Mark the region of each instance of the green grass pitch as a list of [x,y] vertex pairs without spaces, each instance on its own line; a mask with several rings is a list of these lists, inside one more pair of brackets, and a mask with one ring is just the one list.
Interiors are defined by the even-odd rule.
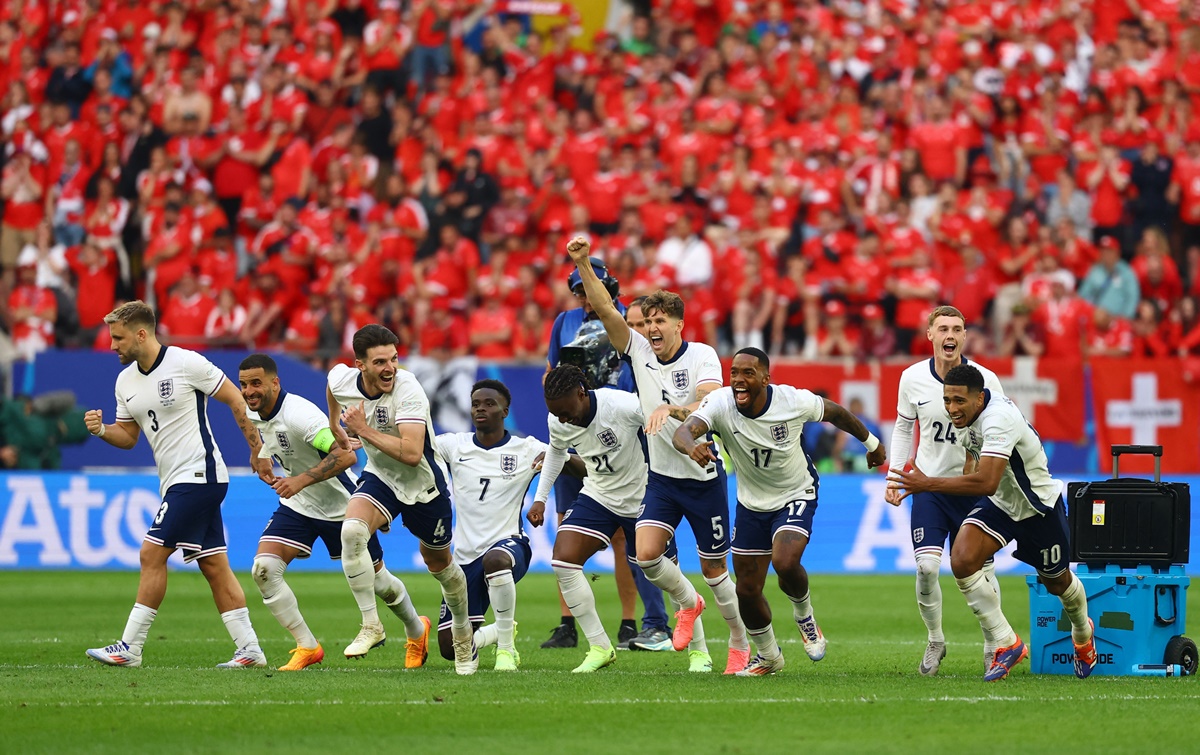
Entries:
[[[814,665],[804,655],[786,600],[773,588],[769,593],[788,666],[774,678],[723,678],[726,630],[715,610],[705,615],[716,671],[709,675],[689,675],[684,654],[620,652],[615,666],[586,677],[569,673],[585,650],[541,650],[538,646],[559,619],[552,575],[532,574],[518,586],[518,647],[524,663],[516,674],[495,674],[491,649],[481,652],[480,672],[462,679],[435,652],[423,670],[403,670],[403,629],[385,609],[390,644],[355,663],[340,654],[357,630],[357,612],[340,573],[290,574],[303,613],[328,652],[325,663],[296,674],[261,670],[218,671],[212,666],[229,658],[233,649],[199,574],[174,572],[141,669],[106,668],[85,658],[84,649],[117,639],[133,600],[137,576],[132,573],[0,572],[0,704],[3,715],[0,752],[232,752],[579,753],[970,752],[1195,752],[1200,693],[1196,679],[1035,677],[1024,663],[1007,681],[984,684],[979,630],[948,577],[943,577],[949,654],[937,678],[922,678],[915,671],[925,641],[908,576],[813,576],[813,604],[830,645],[826,659]],[[264,607],[248,575],[241,575],[254,623],[270,662],[281,666],[294,643]],[[1028,595],[1022,578],[1002,579],[1006,612],[1023,637],[1028,631]],[[421,612],[436,617],[438,586],[427,574],[405,574],[405,580]],[[619,617],[612,577],[604,574],[593,583],[605,624],[615,634]]]

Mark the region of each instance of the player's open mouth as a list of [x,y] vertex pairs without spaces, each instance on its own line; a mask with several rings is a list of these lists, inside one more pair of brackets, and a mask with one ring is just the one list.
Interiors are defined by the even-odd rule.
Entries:
[[651,335],[649,339],[651,344],[652,348],[658,348],[662,346],[663,340],[662,335]]
[[732,388],[736,405],[743,406],[749,402],[749,394],[747,389],[736,387]]
[[948,341],[944,342],[942,348],[944,355],[948,356],[953,355],[958,346],[955,342]]
[[387,375],[380,375],[379,379],[381,384],[386,385],[390,385],[394,378],[394,374]]

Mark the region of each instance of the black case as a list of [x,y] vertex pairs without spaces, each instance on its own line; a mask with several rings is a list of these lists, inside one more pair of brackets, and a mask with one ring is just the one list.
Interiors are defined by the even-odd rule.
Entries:
[[[1068,484],[1068,514],[1071,537],[1071,561],[1094,565],[1113,564],[1128,568],[1143,564],[1158,567],[1188,563],[1189,557],[1190,514],[1190,486],[1185,483],[1164,483],[1160,481],[1161,446],[1113,445],[1113,478],[1109,480]],[[1155,479],[1119,478],[1119,457],[1123,454],[1155,456]]]

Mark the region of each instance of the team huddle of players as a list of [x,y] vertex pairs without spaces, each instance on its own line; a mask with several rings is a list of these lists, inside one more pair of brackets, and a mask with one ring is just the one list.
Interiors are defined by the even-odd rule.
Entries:
[[[282,388],[274,360],[258,353],[241,362],[238,389],[201,355],[157,343],[152,312],[139,301],[122,306],[106,319],[124,369],[117,381],[117,422],[105,425],[100,410],[88,412],[89,430],[111,444],[128,449],[146,432],[160,471],[163,503],[143,544],[138,597],[120,641],[86,654],[108,665],[139,666],[149,628],[166,591],[166,558],[177,549],[199,562],[237,649],[227,669],[267,665],[225,554],[220,512],[229,477],[206,420],[209,395],[229,405],[250,446],[252,467],[280,498],[260,540],[252,571],[267,608],[297,641],[284,671],[321,663],[325,652],[306,623],[284,575],[292,559],[309,557],[318,537],[341,566],[362,615],[361,630],[343,654],[359,658],[386,642],[377,597],[402,621],[406,636],[406,668],[421,667],[427,660],[432,621],[418,614],[402,581],[385,569],[378,532],[399,523],[417,539],[424,562],[441,587],[443,601],[437,635],[440,652],[462,675],[476,673],[480,649],[495,644],[495,671],[516,671],[522,662],[515,645],[516,584],[529,568],[531,552],[521,519],[529,485],[541,475],[526,521],[541,527],[551,489],[562,473],[583,479],[579,494],[565,506],[554,544],[552,565],[563,600],[590,647],[575,673],[597,672],[617,659],[582,567],[623,532],[626,556],[676,607],[671,646],[687,653],[690,672],[713,671],[702,617],[708,605],[674,559],[679,526],[686,518],[712,599],[730,631],[725,674],[761,677],[785,668],[763,591],[769,567],[789,600],[805,653],[814,662],[826,656],[826,640],[814,617],[803,559],[818,508],[819,478],[800,441],[805,422],[826,421],[863,443],[870,468],[888,462],[883,444],[848,410],[805,389],[770,383],[770,358],[757,348],[735,354],[725,383],[717,353],[708,345],[681,340],[684,302],[674,293],[658,291],[623,314],[594,268],[585,238],[567,244],[582,293],[634,377],[635,392],[593,388],[579,367],[565,363],[548,371],[544,383],[550,444],[504,430],[512,395],[503,383],[483,379],[470,395],[474,432],[435,435],[426,394],[413,376],[398,366],[396,335],[380,325],[367,325],[354,335],[355,367],[338,365],[329,372],[325,410]],[[928,318],[935,356],[908,369],[901,380],[886,500],[895,505],[911,495],[918,606],[929,635],[918,672],[935,675],[946,652],[938,577],[943,544],[949,537],[953,574],[983,633],[985,680],[1001,680],[1027,655],[1027,648],[1004,618],[991,558],[1008,541],[1061,601],[1072,626],[1077,676],[1088,677],[1097,659],[1083,586],[1069,569],[1063,485],[1050,476],[1040,440],[990,372],[961,357],[965,325],[961,312],[942,306]],[[738,477],[732,519],[720,443]],[[357,478],[351,470],[361,447],[367,466]],[[490,605],[495,622],[483,624]]]

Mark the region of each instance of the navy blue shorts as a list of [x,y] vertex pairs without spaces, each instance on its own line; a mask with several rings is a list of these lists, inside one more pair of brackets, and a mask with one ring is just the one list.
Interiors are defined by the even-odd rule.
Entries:
[[452,535],[452,509],[450,499],[443,494],[426,503],[404,504],[397,499],[390,486],[371,473],[363,472],[359,477],[358,485],[351,497],[363,498],[369,501],[387,518],[389,525],[398,517],[405,528],[427,547],[438,550],[450,547]]
[[228,483],[179,483],[171,486],[166,492],[159,510],[145,536],[144,540],[153,544],[183,551],[184,561],[189,562],[227,551],[220,506],[226,496]]
[[[293,548],[299,551],[297,558],[304,559],[312,556],[312,545],[318,537],[322,540],[332,560],[341,559],[342,546],[340,533],[343,522],[317,519],[300,513],[281,503],[268,522],[260,538],[260,544],[264,542],[273,542]],[[368,543],[368,551],[374,564],[382,562],[383,552],[377,533],[372,533]]]
[[914,554],[929,553],[941,554],[943,545],[948,538],[952,549],[957,532],[966,516],[985,498],[968,496],[958,496],[927,492],[912,495],[911,516],[911,532]]
[[643,510],[637,521],[637,527],[653,526],[667,530],[674,536],[679,523],[686,518],[693,532],[700,558],[723,559],[730,551],[730,520],[726,475],[722,467],[718,466],[718,476],[711,481],[675,480],[650,471],[644,501]]
[[[638,520],[632,517],[623,517],[616,514],[598,502],[586,495],[580,494],[566,513],[558,531],[575,531],[601,541],[607,546],[611,546],[611,538],[619,529],[624,531],[626,538],[625,544],[626,558],[631,563],[636,563],[636,529]],[[676,561],[678,554],[674,536],[668,542],[665,556]]]
[[[490,598],[483,564],[486,553],[473,561],[461,566],[466,576],[468,595],[468,611],[472,624],[483,623],[487,611],[490,605]],[[531,546],[527,537],[522,535],[503,539],[492,545],[487,551],[500,550],[508,554],[512,562],[513,581],[518,583],[527,572],[532,556]],[[438,629],[442,630],[452,626],[452,619],[447,605],[443,599],[440,611]]]
[[735,555],[752,556],[768,556],[772,554],[774,536],[780,531],[795,531],[811,538],[813,520],[817,506],[817,501],[807,501],[799,500],[790,502],[780,509],[772,512],[761,512],[748,509],[739,502],[736,506],[735,523],[732,549]]
[[555,499],[555,508],[557,513],[564,514],[579,495],[582,489],[582,480],[564,472],[556,478],[553,488]]
[[1036,515],[1016,522],[989,499],[983,498],[964,520],[964,525],[969,523],[979,527],[1003,546],[1014,539],[1017,544],[1014,555],[1017,559],[1033,567],[1042,577],[1053,578],[1059,576],[1069,568],[1070,549],[1065,504],[1060,496],[1053,510],[1045,515]]

